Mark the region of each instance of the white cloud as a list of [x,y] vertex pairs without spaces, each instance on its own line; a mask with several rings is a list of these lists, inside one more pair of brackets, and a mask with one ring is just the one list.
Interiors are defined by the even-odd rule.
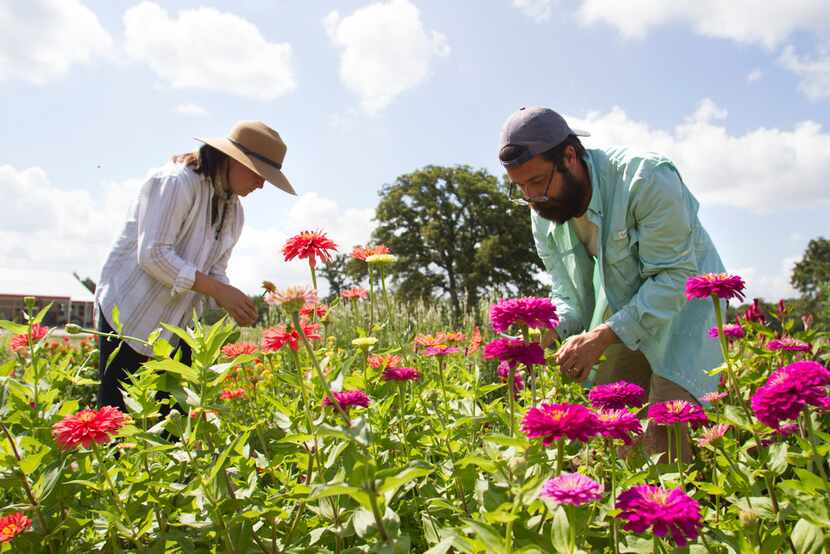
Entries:
[[341,50],[340,61],[340,77],[348,89],[359,96],[363,110],[370,114],[377,114],[390,105],[396,97],[426,79],[434,58],[448,55],[450,50],[446,36],[436,31],[428,32],[424,29],[417,7],[408,0],[389,0],[372,4],[358,9],[350,15],[343,17],[336,11],[331,12],[322,20],[327,33],[334,45]]
[[552,13],[552,0],[513,0],[513,6],[521,11],[526,15],[532,18],[537,22],[541,22],[549,20]]
[[593,112],[582,118],[569,117],[568,121],[575,127],[587,129],[593,136],[586,140],[588,145],[616,144],[663,153],[676,163],[687,185],[700,201],[750,209],[762,213],[775,209],[824,206],[830,204],[830,190],[827,186],[826,175],[830,173],[830,134],[823,131],[821,125],[812,121],[799,122],[792,130],[760,127],[738,135],[731,135],[723,123],[728,114],[710,100],[705,98],[695,112],[671,130],[656,129],[643,122],[629,118],[623,110],[616,107],[605,113]]
[[64,75],[73,64],[85,64],[97,57],[107,57],[112,46],[112,38],[101,25],[96,15],[79,0],[35,0],[17,1],[11,0],[0,3],[0,81],[17,79],[40,85]]
[[830,51],[822,51],[813,58],[799,57],[792,46],[787,46],[783,51],[779,59],[783,66],[794,73],[801,79],[799,89],[810,99],[814,101],[826,99],[830,99]]
[[272,100],[296,89],[291,44],[269,42],[254,24],[234,14],[204,7],[180,11],[176,16],[171,16],[156,3],[145,1],[127,10],[124,16],[126,52],[131,59],[145,63],[166,83],[175,88],[202,88],[262,100]]
[[186,103],[184,104],[180,104],[175,107],[174,111],[179,114],[191,116],[199,117],[207,115],[207,111],[202,107],[196,104],[190,103]]
[[754,267],[739,268],[733,272],[743,277],[747,284],[746,292],[746,299],[761,298],[768,302],[776,302],[780,299],[799,297],[800,293],[794,289],[790,283],[790,279],[794,265],[801,260],[800,256],[785,257],[779,266],[760,270]]
[[[0,165],[0,202],[4,207],[4,217],[0,222],[0,272],[12,269],[30,271],[34,275],[60,274],[65,277],[76,271],[83,277],[98,279],[102,265],[136,198],[145,178],[136,178],[117,183],[101,183],[99,195],[54,183],[43,169],[38,167],[18,169],[10,165]],[[332,200],[313,192],[300,196],[284,214],[275,214],[274,220],[283,222],[280,226],[258,227],[247,222],[229,263],[228,273],[234,285],[249,293],[257,292],[263,278],[284,285],[310,282],[306,261],[283,262],[280,249],[287,238],[302,230],[323,229],[347,253],[354,245],[367,243],[373,228],[374,209],[342,209]],[[321,290],[326,291],[325,281],[321,280]]]
[[613,0],[583,0],[578,13],[581,20],[587,24],[602,22],[617,28],[622,35],[628,38],[642,38],[654,27],[674,23],[687,23],[698,33],[705,36],[728,39],[743,43],[753,43],[772,48],[780,44],[795,31],[804,30],[821,34],[830,30],[830,4],[825,0],[767,0],[760,2],[756,0],[677,0],[669,2],[662,0],[631,0],[624,2]]
[[758,81],[763,77],[763,71],[759,68],[754,68],[746,77],[747,81],[751,83]]

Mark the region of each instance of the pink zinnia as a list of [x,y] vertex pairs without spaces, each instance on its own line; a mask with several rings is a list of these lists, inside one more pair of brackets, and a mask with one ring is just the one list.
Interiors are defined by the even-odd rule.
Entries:
[[795,351],[808,352],[812,349],[809,343],[789,337],[784,337],[779,339],[774,339],[767,342],[766,349],[770,351]]
[[218,398],[223,401],[234,399],[241,398],[245,396],[245,389],[240,387],[235,389],[224,389]]
[[[746,335],[742,326],[738,324],[725,324],[723,327],[723,333],[726,338],[732,340],[742,338]],[[709,329],[708,333],[709,337],[715,339],[719,338],[718,326],[714,326]]]
[[627,445],[632,443],[633,437],[641,435],[643,430],[639,420],[634,414],[625,409],[605,409],[597,411],[597,417],[599,425],[599,434],[603,437],[622,440]]
[[655,536],[663,537],[670,533],[676,545],[683,547],[687,545],[687,540],[696,540],[701,523],[700,507],[697,501],[687,495],[679,488],[668,490],[653,485],[643,484],[627,490],[620,494],[616,506],[621,512],[618,517],[627,521],[623,529],[637,533],[642,533],[651,528]]
[[30,336],[32,343],[35,343],[42,339],[48,333],[49,328],[36,323],[31,326],[31,334],[29,332],[13,336],[9,341],[9,348],[12,352],[16,352],[22,349],[30,347]]
[[648,410],[648,418],[660,425],[667,425],[679,423],[689,423],[693,428],[709,422],[708,418],[699,404],[683,400],[671,400],[652,404]]
[[701,400],[706,402],[713,403],[719,401],[728,396],[728,393],[724,392],[718,392],[716,391],[714,392],[707,393],[701,396]]
[[222,349],[222,353],[229,358],[234,358],[241,355],[248,354],[253,354],[257,352],[258,348],[256,344],[249,342],[239,342],[237,343],[227,344]]
[[518,323],[530,328],[544,328],[553,329],[558,325],[559,321],[554,304],[548,298],[528,297],[523,297],[503,300],[491,306],[490,311],[490,318],[493,329],[499,333],[504,333],[514,324]]
[[110,406],[104,406],[98,410],[84,409],[74,414],[65,417],[53,426],[52,431],[53,437],[61,448],[65,450],[73,449],[81,445],[88,449],[93,443],[104,444],[110,441],[111,435],[117,431],[130,419],[116,407]]
[[523,339],[498,338],[485,345],[484,352],[484,359],[491,359],[495,358],[512,364],[521,363],[527,365],[545,365],[544,353],[540,345],[534,342],[526,343]]
[[580,505],[598,500],[602,497],[603,490],[603,486],[584,474],[578,473],[563,473],[557,477],[547,480],[544,484],[542,489],[541,496],[549,498],[558,504]]
[[710,444],[714,441],[723,437],[730,427],[728,424],[718,424],[708,428],[703,429],[699,437],[695,439],[696,442],[699,447],[703,447]]
[[589,391],[588,398],[594,408],[614,409],[630,407],[639,407],[643,405],[645,401],[645,390],[641,387],[635,384],[624,381],[617,381],[617,382],[595,386]]
[[461,352],[460,348],[454,347],[450,347],[446,345],[438,345],[434,346],[431,346],[425,349],[421,354],[427,357],[440,356],[444,356]]
[[295,258],[305,259],[309,259],[309,264],[312,268],[316,267],[318,257],[325,263],[330,263],[332,253],[337,250],[337,245],[321,231],[304,231],[288,239],[282,249],[285,261],[289,261]]
[[295,351],[299,350],[299,335],[293,330],[287,330],[283,324],[278,327],[268,329],[263,333],[262,340],[262,348],[264,352],[274,352],[280,350],[284,345],[288,344],[291,349]]
[[367,361],[369,366],[375,369],[384,370],[390,367],[397,367],[401,361],[401,357],[397,355],[387,354],[378,355],[376,354],[368,355]]
[[299,310],[300,316],[309,317],[313,314],[322,319],[325,318],[329,310],[329,306],[326,304],[318,304],[310,303],[305,305]]
[[726,300],[733,298],[743,300],[744,296],[743,291],[745,284],[743,280],[740,276],[723,273],[708,273],[692,277],[687,280],[685,289],[688,301],[697,298],[701,298],[705,299],[714,296]]
[[351,299],[355,299],[366,298],[370,292],[366,289],[360,288],[359,287],[355,287],[350,289],[344,290],[340,293],[341,297],[348,300]]
[[313,304],[317,302],[317,298],[316,291],[309,289],[304,286],[291,286],[281,290],[278,289],[266,295],[266,302],[273,305],[278,305],[288,312],[299,312],[303,306],[310,303]]
[[798,361],[778,369],[770,376],[765,384],[758,388],[751,400],[752,409],[759,421],[777,430],[782,420],[796,419],[804,407],[808,404],[819,406],[823,404],[822,398],[827,397],[827,387],[830,383],[830,371],[817,362],[811,361]]
[[[358,390],[345,390],[347,391],[333,392],[336,401],[343,410],[348,411],[351,407],[356,406],[368,407],[371,401],[371,400],[365,392]],[[327,394],[324,398],[322,403],[323,407],[331,406],[332,404],[330,397]]]
[[[505,383],[508,381],[509,377],[510,363],[505,361],[499,364],[497,368],[497,374],[501,381]],[[517,394],[524,389],[525,385],[523,377],[521,372],[515,369],[514,373],[513,394]]]
[[521,426],[524,433],[530,438],[543,438],[543,445],[548,446],[555,440],[565,438],[586,442],[599,433],[599,424],[596,414],[583,405],[565,403],[555,404],[544,403],[538,408],[531,408],[524,417]]
[[29,527],[31,526],[32,521],[21,512],[15,512],[0,519],[0,544],[7,543],[23,532]]
[[387,381],[411,381],[418,380],[420,376],[419,372],[413,368],[387,367],[382,374],[383,379]]
[[387,247],[383,245],[379,245],[375,246],[369,246],[365,247],[359,246],[355,246],[352,251],[351,256],[355,259],[362,261],[366,261],[366,258],[373,255],[390,254],[391,250]]
[[762,311],[761,311],[758,298],[754,298],[752,303],[745,311],[743,315],[743,319],[747,321],[761,323],[761,324],[765,323],[766,319]]

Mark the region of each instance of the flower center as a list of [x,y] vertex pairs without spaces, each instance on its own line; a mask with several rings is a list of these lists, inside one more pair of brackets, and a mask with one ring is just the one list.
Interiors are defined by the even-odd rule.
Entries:
[[16,534],[18,530],[18,526],[14,523],[10,523],[6,525],[8,526],[3,527],[2,531],[2,535],[10,536]]
[[94,420],[96,416],[95,412],[89,411],[85,411],[79,415],[79,420],[84,423],[88,423]]
[[657,489],[650,491],[645,496],[652,501],[661,505],[666,505],[667,502],[668,492],[662,489],[658,488]]
[[677,401],[668,401],[666,404],[667,411],[671,412],[669,413],[680,414],[685,406],[683,401],[675,400]]

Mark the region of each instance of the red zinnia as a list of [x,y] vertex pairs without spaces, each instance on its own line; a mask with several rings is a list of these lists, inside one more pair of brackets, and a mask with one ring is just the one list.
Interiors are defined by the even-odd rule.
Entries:
[[733,298],[740,300],[744,299],[743,291],[745,287],[745,283],[740,276],[723,273],[706,273],[706,274],[694,276],[688,279],[685,287],[687,299],[692,300],[696,298],[709,298],[713,296],[726,300]]
[[300,310],[300,315],[305,317],[309,317],[313,314],[315,314],[321,319],[325,318],[329,310],[329,306],[326,304],[322,304],[306,303]]
[[31,333],[26,333],[13,336],[9,342],[9,348],[12,352],[16,352],[21,349],[29,347],[31,337],[33,343],[34,343],[40,340],[48,333],[49,329],[48,327],[37,324],[33,324],[31,328]]
[[460,348],[454,347],[450,347],[446,345],[438,345],[434,346],[430,346],[420,353],[425,357],[439,356],[444,356],[461,352]]
[[79,444],[87,448],[94,443],[103,444],[109,442],[111,434],[116,432],[128,421],[128,417],[116,407],[110,406],[104,406],[98,410],[88,409],[81,410],[75,414],[67,416],[53,426],[52,435],[60,447],[65,450],[76,448]]
[[288,344],[291,349],[296,351],[300,348],[298,343],[299,335],[293,330],[287,330],[283,324],[278,327],[268,329],[263,333],[262,342],[262,348],[264,352],[272,352],[280,350],[284,346]]
[[615,409],[630,407],[638,407],[643,405],[645,400],[645,390],[641,387],[635,384],[624,381],[619,381],[595,386],[588,392],[588,398],[594,408]]
[[497,358],[502,361],[506,361],[512,364],[521,363],[527,365],[545,365],[544,353],[540,345],[535,342],[526,343],[523,339],[498,338],[490,342],[485,346],[484,353],[484,359],[490,359]]
[[241,398],[245,396],[245,389],[240,387],[235,389],[224,389],[220,395],[219,399],[223,401],[232,399]]
[[369,295],[369,290],[358,287],[355,287],[350,289],[344,290],[340,293],[341,297],[345,299],[356,299],[365,298]]
[[[333,396],[340,407],[347,411],[354,406],[368,407],[371,401],[371,400],[365,392],[358,390],[345,390],[347,391],[333,392]],[[333,404],[330,398],[327,394],[324,398],[322,403],[323,407],[331,406]]]
[[0,518],[0,544],[9,542],[14,538],[23,532],[31,525],[32,521],[21,512],[15,512],[10,515]]
[[247,354],[253,354],[257,352],[258,348],[256,344],[249,342],[239,342],[225,345],[222,349],[222,353],[229,358],[234,358],[240,355]]
[[767,342],[766,349],[770,351],[782,351],[780,350],[789,351],[808,352],[812,349],[809,343],[789,337],[783,337],[779,339],[774,339]]
[[288,239],[283,247],[282,251],[285,261],[289,261],[295,258],[308,259],[311,267],[316,267],[318,256],[324,263],[329,263],[333,252],[337,250],[337,245],[321,231],[304,231]]

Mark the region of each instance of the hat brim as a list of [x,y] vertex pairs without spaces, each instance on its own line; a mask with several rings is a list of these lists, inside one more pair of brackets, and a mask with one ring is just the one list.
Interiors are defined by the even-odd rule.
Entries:
[[213,147],[239,162],[258,175],[278,188],[292,195],[296,195],[296,191],[281,170],[262,161],[251,157],[246,154],[227,139],[225,138],[208,139],[194,138],[198,141]]

